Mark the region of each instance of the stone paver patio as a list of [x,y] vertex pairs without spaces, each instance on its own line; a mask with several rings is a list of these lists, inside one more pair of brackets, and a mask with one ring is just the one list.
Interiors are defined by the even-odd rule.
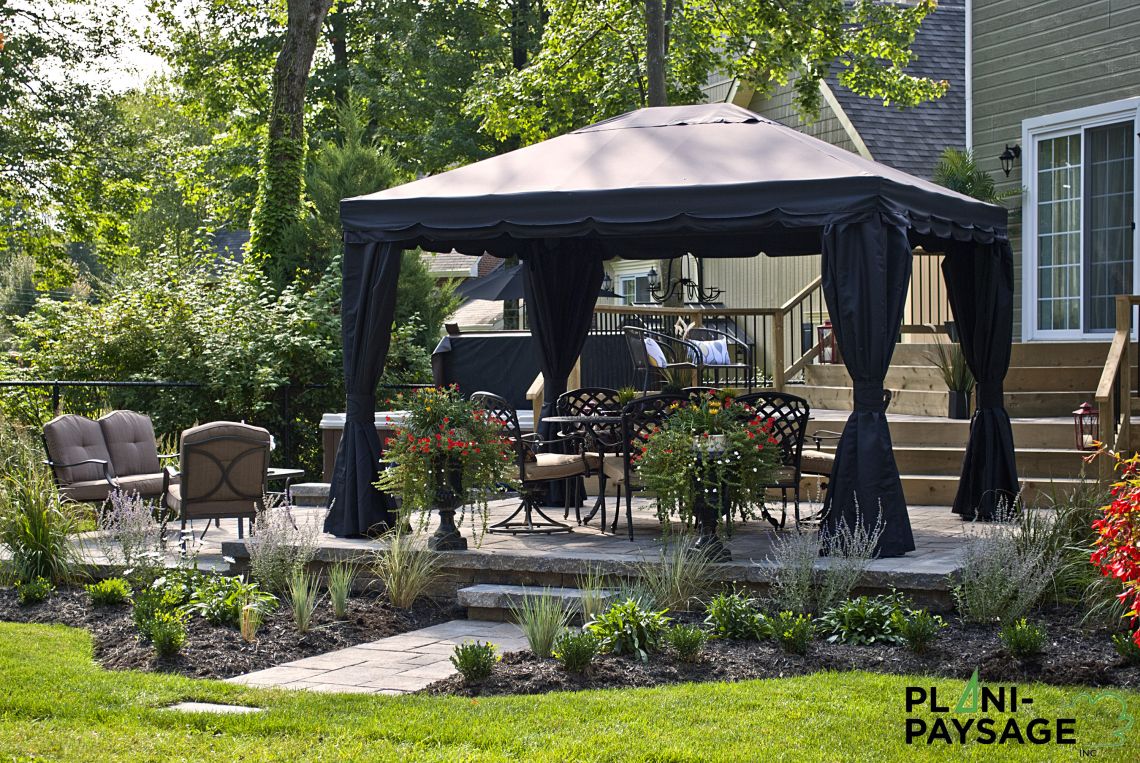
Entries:
[[526,641],[519,627],[509,623],[473,620],[454,620],[448,622],[335,651],[290,662],[271,668],[227,679],[231,682],[254,686],[330,692],[398,695],[421,689],[456,672],[449,659],[456,645],[475,640],[495,643],[500,654],[526,648]]

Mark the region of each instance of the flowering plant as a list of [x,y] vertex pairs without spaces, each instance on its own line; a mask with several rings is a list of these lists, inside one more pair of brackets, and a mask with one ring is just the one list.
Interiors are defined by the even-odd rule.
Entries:
[[1098,567],[1103,575],[1118,580],[1125,589],[1117,596],[1125,608],[1125,617],[1130,618],[1133,642],[1140,647],[1140,454],[1125,459],[1114,453],[1109,453],[1115,459],[1122,478],[1112,486],[1112,502],[1101,508],[1102,517],[1092,523],[1097,535],[1090,561]]
[[780,463],[780,447],[773,434],[774,420],[758,417],[751,406],[736,403],[730,394],[711,392],[688,404],[675,403],[665,423],[652,430],[632,460],[645,486],[656,494],[658,518],[663,522],[676,513],[685,522],[692,516],[698,499],[745,519],[753,517],[753,506],[763,506],[766,489]]
[[498,485],[509,482],[514,460],[511,442],[503,437],[501,422],[492,418],[480,405],[462,397],[453,385],[447,388],[422,388],[409,395],[399,394],[388,402],[390,407],[407,412],[401,421],[395,422],[399,433],[386,441],[387,450],[383,459],[391,464],[382,472],[376,486],[401,498],[401,511],[406,516],[414,512],[421,513],[421,525],[426,523],[428,510],[440,507],[441,493],[453,491],[460,505],[478,507],[484,531],[487,523],[487,493]]

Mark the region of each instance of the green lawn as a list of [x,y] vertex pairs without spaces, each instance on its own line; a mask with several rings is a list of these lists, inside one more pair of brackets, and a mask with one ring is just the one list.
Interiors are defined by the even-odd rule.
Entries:
[[[850,673],[728,684],[685,685],[659,689],[480,699],[407,697],[393,698],[259,690],[170,676],[103,671],[93,663],[87,633],[63,627],[0,623],[0,758],[64,760],[436,760],[828,760],[1077,760],[1075,747],[908,746],[903,743],[905,686],[935,684],[954,703],[964,682]],[[1076,715],[1078,742],[1110,741],[1115,715],[1107,701],[1074,712],[1060,709],[1082,692],[1022,684],[1018,692],[1033,699],[1034,715]],[[269,711],[257,716],[182,715],[159,709],[173,702],[190,699],[256,705]],[[1127,733],[1125,747],[1097,749],[1096,761],[1140,759],[1140,726]],[[1140,693],[1119,693],[1140,715]]]

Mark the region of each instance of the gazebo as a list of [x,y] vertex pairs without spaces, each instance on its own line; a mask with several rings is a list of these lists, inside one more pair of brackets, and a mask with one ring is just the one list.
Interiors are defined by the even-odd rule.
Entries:
[[345,243],[342,310],[347,416],[332,483],[333,504],[324,529],[338,536],[360,535],[389,520],[387,498],[374,489],[380,446],[374,426],[375,391],[389,345],[401,251],[408,248],[519,257],[525,267],[525,293],[549,408],[562,391],[586,340],[607,257],[646,258],[822,255],[822,287],[838,344],[854,385],[854,407],[839,442],[824,508],[826,525],[884,522],[878,554],[895,557],[915,548],[885,413],[883,382],[899,334],[915,248],[944,253],[943,273],[965,356],[977,380],[977,403],[954,510],[965,518],[993,518],[999,503],[1011,501],[1018,491],[1011,424],[1003,405],[1003,382],[1009,365],[1012,331],[1013,277],[1006,211],[863,158],[730,104],[643,108],[516,151],[370,195],[343,200],[341,212]]

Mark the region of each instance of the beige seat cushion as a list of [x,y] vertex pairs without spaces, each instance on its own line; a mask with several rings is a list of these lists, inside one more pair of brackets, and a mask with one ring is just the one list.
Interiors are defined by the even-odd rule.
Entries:
[[[142,498],[155,498],[161,496],[163,488],[163,474],[160,472],[155,474],[132,475],[116,478],[119,488],[130,495],[136,493]],[[108,484],[106,480],[96,480],[73,483],[61,488],[61,493],[64,497],[78,501],[105,501],[114,487]]]
[[[75,464],[90,459],[97,459],[112,464],[100,424],[80,415],[69,414],[57,417],[44,425],[43,434],[50,461],[59,464]],[[56,467],[54,471],[61,485],[83,482],[104,480],[104,470],[101,464],[85,464],[85,465],[63,468]]]
[[154,430],[150,418],[142,414],[126,410],[118,410],[101,417],[98,421],[116,476],[155,474],[161,471]]
[[825,451],[805,448],[802,452],[801,463],[801,472],[805,474],[810,474],[828,476],[831,474],[832,468],[834,461],[834,453]]
[[613,483],[624,483],[625,476],[624,471],[624,460],[622,454],[618,453],[610,453],[600,454],[597,452],[586,452],[587,457],[596,461],[600,460],[602,471],[605,476],[607,481]]
[[574,454],[541,453],[537,455],[537,460],[526,465],[526,480],[539,480],[560,479],[585,474],[588,468],[597,469],[597,459]]

